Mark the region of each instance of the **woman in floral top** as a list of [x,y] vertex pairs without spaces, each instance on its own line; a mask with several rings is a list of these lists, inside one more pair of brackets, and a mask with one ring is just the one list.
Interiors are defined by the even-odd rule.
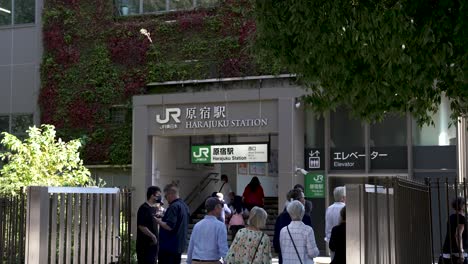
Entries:
[[250,211],[248,222],[248,227],[239,230],[234,239],[225,260],[225,263],[230,264],[246,264],[253,263],[258,264],[271,263],[271,246],[269,237],[259,229],[265,227],[267,216],[266,210],[256,206]]

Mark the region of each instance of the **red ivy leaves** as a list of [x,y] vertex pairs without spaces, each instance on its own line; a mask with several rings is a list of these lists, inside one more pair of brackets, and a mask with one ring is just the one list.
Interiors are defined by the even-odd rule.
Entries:
[[43,35],[43,39],[45,50],[49,52],[53,52],[62,48],[65,44],[63,31],[61,25],[57,24],[50,24],[52,25],[48,25],[46,29],[44,29]]
[[131,67],[141,65],[146,62],[146,55],[148,50],[150,46],[150,43],[148,39],[139,33],[139,29],[133,28],[134,29],[129,29],[131,33],[125,36],[115,36],[111,37],[108,41],[108,46],[113,63],[114,62],[122,65]]
[[86,143],[84,151],[84,159],[86,164],[97,164],[108,161],[109,159],[109,149],[112,143],[112,140],[108,137],[105,138],[100,140],[93,139],[90,141]]
[[92,131],[95,127],[96,117],[97,111],[99,107],[97,105],[93,105],[85,102],[82,98],[78,97],[70,103],[68,111],[68,118],[71,126],[75,128],[80,128],[84,129],[88,131]]
[[124,92],[125,98],[130,98],[134,95],[140,94],[144,93],[146,87],[147,79],[147,75],[141,72],[136,71],[134,72],[130,72],[124,75],[122,79],[125,83],[124,88]]
[[55,62],[66,67],[71,64],[78,63],[80,55],[79,50],[74,47],[65,43],[63,30],[60,25],[54,24],[53,25],[49,25],[43,34],[44,40],[44,44],[46,51],[54,55],[55,57]]
[[252,59],[246,55],[240,54],[238,57],[226,59],[221,66],[220,72],[222,78],[223,77],[232,77],[243,76],[247,74],[245,73],[251,72],[253,67],[252,62],[251,64]]
[[182,31],[189,30],[200,30],[202,29],[204,24],[205,18],[208,14],[204,11],[191,11],[193,12],[189,12],[181,13],[180,15],[177,19],[179,23],[179,26]]
[[51,124],[55,124],[54,116],[55,116],[57,108],[57,104],[56,99],[58,95],[57,88],[55,85],[47,85],[41,89],[39,97],[39,103],[41,106],[41,111],[42,123]]
[[240,29],[239,32],[239,43],[240,45],[244,45],[248,39],[252,37],[255,34],[256,30],[256,25],[254,20],[247,20]]

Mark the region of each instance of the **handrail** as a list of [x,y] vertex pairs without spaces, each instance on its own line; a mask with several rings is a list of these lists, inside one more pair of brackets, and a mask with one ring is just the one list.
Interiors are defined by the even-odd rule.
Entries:
[[[210,173],[201,180],[190,193],[186,198],[185,201],[190,208],[191,206],[191,204],[200,194],[212,181],[216,181],[220,180],[220,179],[216,177],[220,174],[219,173],[215,173],[214,172]],[[214,174],[214,178],[212,177]]]

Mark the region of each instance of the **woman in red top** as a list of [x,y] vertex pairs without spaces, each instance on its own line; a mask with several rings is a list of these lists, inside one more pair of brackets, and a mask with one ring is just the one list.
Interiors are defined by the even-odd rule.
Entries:
[[255,176],[245,188],[242,197],[243,195],[243,201],[245,208],[246,208],[250,211],[254,206],[262,207],[263,209],[264,203],[264,192],[259,180],[258,177]]

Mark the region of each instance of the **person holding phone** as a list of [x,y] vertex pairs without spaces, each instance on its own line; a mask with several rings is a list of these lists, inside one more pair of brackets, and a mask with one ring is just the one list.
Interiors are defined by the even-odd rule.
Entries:
[[157,225],[155,218],[157,211],[156,205],[161,202],[161,191],[159,187],[155,186],[150,186],[147,190],[147,201],[140,206],[137,213],[137,232],[136,249],[138,264],[154,264],[156,261],[158,253],[158,242],[159,234]]

